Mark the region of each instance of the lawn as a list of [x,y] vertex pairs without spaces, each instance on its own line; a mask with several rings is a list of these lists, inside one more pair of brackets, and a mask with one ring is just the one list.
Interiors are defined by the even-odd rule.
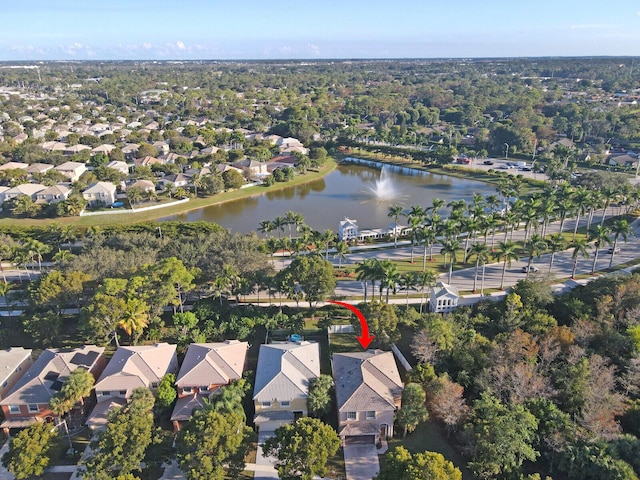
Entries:
[[[431,451],[440,453],[447,459],[453,462],[455,466],[462,471],[464,479],[472,479],[473,477],[466,467],[466,463],[457,449],[453,447],[451,443],[444,433],[442,428],[436,421],[429,420],[429,421],[420,423],[415,431],[402,438],[402,431],[396,431],[401,437],[395,437],[389,441],[389,450],[399,446],[403,446],[412,453]],[[384,455],[379,457],[382,465],[385,459]]]

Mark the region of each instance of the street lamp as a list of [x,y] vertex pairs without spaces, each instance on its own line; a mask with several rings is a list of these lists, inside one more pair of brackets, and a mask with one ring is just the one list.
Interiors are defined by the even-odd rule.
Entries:
[[508,159],[509,148],[509,144],[505,142],[504,144],[506,147],[505,159]]

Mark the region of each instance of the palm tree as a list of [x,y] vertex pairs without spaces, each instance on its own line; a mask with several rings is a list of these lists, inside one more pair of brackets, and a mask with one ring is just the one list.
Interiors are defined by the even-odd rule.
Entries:
[[606,218],[606,211],[609,206],[612,202],[614,198],[618,195],[618,189],[614,187],[604,187],[602,190],[602,196],[604,200],[603,209],[603,215],[601,220],[600,225],[604,225],[604,222]]
[[423,242],[424,246],[423,251],[423,262],[422,271],[425,271],[426,267],[427,249],[431,250],[430,251],[430,261],[434,260],[433,259],[433,245],[437,239],[437,235],[435,230],[431,226],[423,225],[419,230],[419,241]]
[[435,285],[437,278],[436,274],[431,271],[423,271],[419,273],[418,284],[421,288],[420,313],[422,313],[422,309],[424,301],[424,290],[426,286],[432,287],[431,286]]
[[612,269],[612,263],[614,258],[618,243],[619,238],[622,238],[626,244],[628,236],[634,234],[631,226],[626,219],[619,219],[615,220],[611,226],[611,231],[613,235],[613,243],[611,257],[608,269]]
[[527,278],[531,270],[532,261],[534,256],[539,258],[543,253],[547,250],[548,246],[543,237],[538,234],[533,234],[526,248],[528,255]]
[[424,223],[426,213],[424,208],[420,206],[411,206],[409,211],[406,214],[409,224],[411,231],[411,240],[412,244],[411,253],[411,258],[410,263],[414,263],[414,248],[416,240],[420,234],[419,230],[420,226]]
[[550,251],[551,255],[550,254],[549,272],[550,274],[554,260],[555,254],[566,249],[567,247],[567,242],[564,238],[562,234],[557,233],[549,236],[546,240],[547,246]]
[[355,270],[356,272],[356,278],[363,283],[364,289],[364,302],[367,303],[367,283],[370,279],[372,282],[372,287],[373,291],[372,296],[373,297],[375,293],[375,281],[373,277],[374,273],[374,265],[375,259],[368,258],[363,260],[363,262],[357,265]]
[[380,287],[380,294],[382,294],[382,287],[386,288],[386,303],[389,304],[389,293],[392,289],[395,296],[397,289],[397,284],[400,279],[400,275],[397,269],[396,264],[388,260],[383,260],[380,264],[382,271],[382,275]]
[[260,227],[259,225],[258,231],[262,233],[267,237],[270,232],[271,232],[276,229],[274,222],[269,220],[264,220],[260,222]]
[[148,325],[149,315],[149,306],[144,301],[134,298],[128,300],[122,317],[118,323],[118,327],[125,331],[132,339],[133,343],[137,343],[138,338],[144,329]]
[[494,254],[494,258],[503,261],[503,267],[500,288],[502,291],[504,288],[504,279],[506,271],[507,266],[511,266],[511,262],[518,259],[517,249],[517,245],[511,241],[507,241],[505,242],[500,242],[498,249]]
[[575,278],[575,274],[579,257],[588,258],[588,253],[589,245],[586,238],[581,238],[575,240],[571,242],[569,246],[573,249],[572,256],[573,264],[573,268],[571,276],[572,279]]
[[346,262],[346,255],[350,254],[350,249],[347,242],[343,241],[337,242],[335,246],[335,252],[333,258],[339,258],[339,268],[341,268],[341,264],[344,259]]
[[457,261],[456,254],[457,250],[460,246],[460,242],[454,239],[452,239],[444,242],[441,250],[441,254],[444,255],[444,264],[446,267],[447,256],[449,256],[449,268],[448,283],[451,283],[452,272],[453,264]]
[[408,306],[408,296],[410,290],[415,290],[418,284],[419,280],[419,274],[416,272],[408,272],[399,276],[399,290],[405,291],[406,306]]
[[394,248],[397,248],[397,225],[398,217],[403,213],[403,209],[401,205],[395,204],[388,207],[388,212],[386,217],[394,219]]
[[580,217],[586,213],[590,201],[591,195],[591,191],[585,187],[581,186],[574,191],[573,200],[575,204],[576,208],[576,221],[574,227],[572,242],[576,238],[578,227],[579,227]]
[[289,238],[291,241],[292,235],[292,225],[294,225],[297,232],[300,225],[304,224],[304,216],[299,213],[291,211],[287,211],[284,218],[289,230]]
[[32,238],[27,238],[24,242],[22,247],[26,254],[30,257],[32,261],[35,259],[37,260],[40,272],[42,269],[42,265],[43,255],[49,253],[52,247]]
[[607,226],[597,225],[591,228],[588,233],[588,240],[594,242],[595,250],[591,273],[593,275],[595,272],[596,265],[598,258],[599,251],[602,246],[611,244],[610,233],[611,235],[611,229]]
[[439,215],[439,211],[446,203],[446,201],[442,199],[436,197],[432,199],[432,206],[427,208],[427,210],[431,212],[430,218],[432,219],[434,215]]
[[281,238],[281,234],[284,230],[284,228],[287,224],[285,217],[277,216],[276,217],[273,221],[273,225],[274,229],[278,231],[278,238]]
[[475,293],[477,290],[477,283],[478,271],[480,263],[483,265],[483,284],[484,282],[484,266],[488,261],[490,256],[490,252],[489,248],[486,243],[478,243],[473,245],[470,250],[470,255],[476,257],[475,271],[474,278],[473,292]]

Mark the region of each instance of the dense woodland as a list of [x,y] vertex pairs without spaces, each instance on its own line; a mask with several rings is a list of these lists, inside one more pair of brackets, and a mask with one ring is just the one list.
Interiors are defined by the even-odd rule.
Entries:
[[[389,218],[404,218],[415,227],[410,237],[424,266],[420,275],[401,277],[392,263],[379,260],[359,265],[354,274],[370,288],[361,308],[369,320],[378,348],[397,342],[417,367],[407,376],[405,407],[398,417],[399,433],[410,433],[428,417],[440,424],[476,479],[635,479],[640,473],[640,275],[607,276],[555,297],[543,276],[520,281],[500,303],[482,302],[447,315],[423,314],[422,304],[405,307],[386,303],[398,286],[430,286],[438,274],[463,266],[479,268],[493,259],[506,265],[521,255],[530,260],[544,253],[572,249],[575,262],[609,245],[614,249],[632,233],[629,224],[640,197],[618,173],[602,172],[570,177],[571,165],[583,162],[581,152],[592,152],[591,166],[598,167],[606,148],[634,148],[640,139],[637,105],[620,103],[629,96],[637,98],[640,81],[631,59],[574,59],[280,63],[169,63],[119,62],[42,64],[38,70],[0,69],[0,85],[48,97],[33,103],[13,94],[1,99],[3,132],[19,132],[20,116],[56,107],[60,120],[73,112],[132,120],[157,120],[170,132],[185,118],[207,117],[213,125],[181,133],[207,136],[212,144],[236,142],[243,155],[266,159],[260,148],[215,127],[239,128],[294,136],[326,151],[347,144],[427,145],[443,139],[438,155],[466,150],[499,154],[508,142],[511,154],[529,155],[561,138],[571,138],[576,147],[541,152],[552,182],[527,188],[519,177],[501,179],[495,196],[445,206],[439,202],[404,210],[390,207]],[[265,236],[232,234],[215,225],[166,223],[82,230],[56,224],[41,228],[5,227],[0,235],[0,259],[25,267],[19,282],[0,281],[8,309],[25,310],[22,316],[1,321],[0,343],[40,348],[92,342],[111,345],[163,340],[177,342],[182,352],[190,342],[252,338],[267,327],[301,333],[307,316],[319,317],[324,327],[335,320],[332,309],[313,310],[317,302],[333,295],[335,269],[327,260],[332,246],[342,259],[349,251],[329,232],[315,232],[292,212],[255,226]],[[178,437],[175,452],[188,478],[223,478],[241,471],[252,437],[242,403],[251,379],[233,385],[194,418]],[[88,478],[132,478],[149,445],[161,442],[153,422],[173,400],[170,392],[155,399],[140,391],[129,407],[115,411],[93,457],[85,462]],[[283,432],[268,446],[292,453],[281,461],[282,472],[294,476],[325,471],[308,460],[311,452],[294,450],[291,438],[302,435],[326,458],[336,453],[335,433],[314,419]],[[398,449],[386,454],[380,479],[459,479],[462,473],[439,454]],[[7,139],[0,144],[1,161],[55,159],[29,140],[18,145]],[[50,454],[51,431],[33,431],[16,438],[17,446],[41,459]],[[588,217],[588,229],[557,236],[545,234],[548,223]],[[283,250],[295,256],[291,266],[276,272],[273,254]],[[272,307],[236,306],[266,291]],[[310,313],[280,306],[281,298],[310,303]],[[131,430],[128,462],[115,444]],[[325,387],[315,415],[329,422]],[[524,244],[516,245],[508,236],[518,226],[527,232]],[[439,265],[428,262],[439,237]],[[128,141],[144,144],[155,139],[134,134]],[[601,222],[590,223],[596,209],[605,212]],[[462,145],[466,135],[473,134],[474,145]]]

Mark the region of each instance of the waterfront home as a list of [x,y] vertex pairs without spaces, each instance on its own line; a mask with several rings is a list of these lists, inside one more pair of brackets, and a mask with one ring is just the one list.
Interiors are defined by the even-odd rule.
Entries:
[[[72,372],[78,368],[83,368],[90,372],[94,377],[98,377],[104,368],[106,363],[104,348],[91,345],[86,345],[79,348],[46,349],[42,353],[8,393],[0,402],[1,407],[5,419],[0,426],[8,436],[10,428],[24,428],[37,421],[54,420],[54,415],[49,406],[51,398],[60,391],[62,386]],[[80,415],[84,415],[84,400],[81,405],[76,407]]]
[[345,219],[339,222],[338,231],[338,237],[340,241],[346,241],[358,238],[358,228],[357,221],[349,218],[345,216]]
[[376,444],[382,439],[393,436],[393,428],[395,412],[401,405],[403,386],[394,357],[392,353],[379,350],[368,350],[364,352],[336,353],[332,355],[332,366],[336,395],[338,414],[339,434],[344,443],[353,443]]
[[307,400],[309,393],[309,381],[320,376],[320,367],[319,346],[316,342],[300,341],[293,342],[266,344],[260,346],[253,399],[255,408],[254,424],[259,431],[273,431],[280,426],[293,422],[297,419],[308,414]]
[[188,421],[195,409],[202,408],[207,398],[219,392],[219,388],[241,378],[245,367],[247,351],[249,346],[247,342],[241,342],[237,340],[228,340],[224,342],[212,343],[193,343],[189,346],[175,383],[178,393],[178,399],[172,413],[171,420],[176,430],[180,429],[180,422]]

